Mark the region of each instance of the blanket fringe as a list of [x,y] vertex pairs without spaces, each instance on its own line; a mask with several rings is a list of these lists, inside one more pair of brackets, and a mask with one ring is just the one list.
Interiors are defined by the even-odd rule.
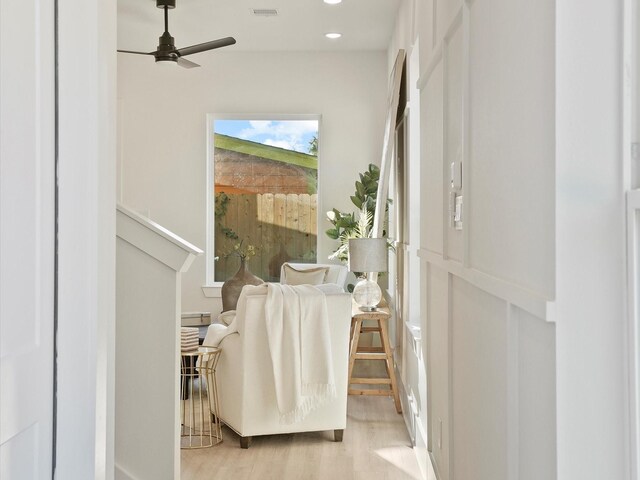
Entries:
[[314,410],[326,402],[336,398],[336,388],[334,384],[302,384],[302,403],[295,408],[294,410],[280,415],[280,424],[292,424],[300,422]]

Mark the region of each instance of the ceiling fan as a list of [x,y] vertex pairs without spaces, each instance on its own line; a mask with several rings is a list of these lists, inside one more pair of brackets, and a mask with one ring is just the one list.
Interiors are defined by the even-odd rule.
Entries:
[[150,55],[154,56],[156,62],[172,62],[185,68],[190,68],[199,67],[199,65],[184,58],[184,56],[219,48],[235,44],[236,40],[232,37],[227,37],[191,46],[180,48],[175,48],[174,38],[170,34],[168,30],[168,10],[175,8],[176,0],[156,0],[157,8],[164,8],[164,32],[159,38],[159,44],[156,51],[150,52],[142,52],[126,50],[119,50],[117,52],[144,55]]

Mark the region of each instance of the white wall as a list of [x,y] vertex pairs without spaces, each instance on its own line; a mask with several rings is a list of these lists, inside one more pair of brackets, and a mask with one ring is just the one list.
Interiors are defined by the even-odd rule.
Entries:
[[[423,292],[412,292],[411,304],[426,298],[421,325],[428,384],[425,428],[430,436],[429,448],[439,479],[476,480],[556,478],[555,353],[555,326],[546,321],[546,307],[555,294],[555,120],[555,57],[554,52],[555,2],[514,2],[510,0],[417,0],[405,2],[405,20],[400,21],[388,57],[398,48],[410,48],[416,37],[419,42],[420,72],[421,198],[408,209],[421,208],[420,232]],[[452,162],[463,165],[462,185],[455,191],[463,196],[463,230],[455,230],[449,222],[450,168]]]
[[[556,171],[557,203],[556,211],[557,287],[556,315],[557,319],[558,424],[558,470],[560,479],[629,479],[627,451],[628,412],[626,382],[625,337],[627,333],[624,308],[625,268],[622,126],[622,25],[623,1],[609,2],[569,0],[557,3],[557,131]],[[586,453],[593,450],[594,438],[597,443],[597,458]],[[575,22],[578,11],[581,21]]]
[[[504,0],[413,0],[405,3],[416,15],[399,23],[388,57],[394,57],[396,48],[409,48],[413,32],[420,41],[422,161],[421,239],[426,299],[422,324],[428,380],[429,429],[431,454],[440,479],[556,478],[565,479],[629,478],[628,359],[626,355],[625,291],[623,129],[623,2],[516,2]],[[462,244],[448,224],[448,166],[459,142],[462,146],[464,209]]]
[[63,0],[58,2],[58,79],[59,151],[58,186],[59,190],[58,245],[57,431],[56,444],[56,479],[113,479],[114,412],[115,288],[115,245],[116,43],[116,3],[93,0]]
[[[427,337],[420,327],[422,302],[418,300],[422,292],[420,260],[418,256],[420,245],[422,212],[420,206],[420,195],[424,187],[421,183],[420,130],[420,93],[416,86],[419,76],[419,50],[415,34],[415,2],[406,1],[401,4],[396,20],[395,33],[387,53],[388,68],[392,69],[399,49],[404,49],[406,53],[405,66],[407,104],[399,107],[405,111],[404,187],[397,193],[404,192],[404,206],[398,197],[394,199],[396,211],[402,205],[403,233],[402,242],[396,244],[396,256],[392,256],[390,265],[396,264],[403,267],[396,270],[390,268],[390,283],[399,282],[401,295],[391,298],[396,307],[391,329],[394,333],[392,342],[405,421],[414,445],[421,468],[425,473],[428,469],[426,453],[427,421],[426,388],[426,374],[422,357],[421,341]],[[399,273],[403,277],[394,279]]]
[[117,318],[116,372],[115,462],[116,480],[130,480],[148,478],[180,478],[179,440],[179,399],[178,379],[179,337],[176,319],[180,305],[177,296],[180,283],[180,275],[157,259],[119,237],[117,243],[116,310]]
[[[180,337],[179,330],[181,274],[188,269],[196,255],[201,255],[202,251],[154,224],[119,206],[117,211],[116,276],[116,329],[115,462],[116,480],[128,480],[165,477],[178,478],[180,474],[180,432],[179,367]],[[152,401],[140,401],[145,398]]]
[[53,2],[4,2],[0,3],[0,330],[0,479],[51,479],[53,459],[54,408],[52,400],[54,393],[54,282],[56,209],[55,204],[56,169],[55,80],[55,14]]
[[[151,59],[119,54],[119,200],[203,249],[206,237],[205,225],[206,113],[279,114],[321,114],[320,146],[318,259],[323,262],[337,245],[323,233],[331,226],[324,218],[324,212],[334,207],[350,211],[354,209],[350,201],[357,175],[370,163],[380,163],[386,104],[386,57],[383,52],[315,53],[264,52],[259,54],[216,51],[193,58],[203,66],[198,69],[170,69],[155,65]],[[219,309],[219,301],[205,298],[201,290],[205,280],[205,259],[201,256],[183,278],[183,311]]]

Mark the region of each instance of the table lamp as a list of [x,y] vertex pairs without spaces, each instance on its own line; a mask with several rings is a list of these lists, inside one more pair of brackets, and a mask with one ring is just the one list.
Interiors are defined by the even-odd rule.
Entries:
[[365,275],[356,285],[353,291],[353,299],[359,306],[362,311],[375,311],[382,297],[382,293],[380,288],[377,283],[368,278],[367,274],[375,272],[386,272],[388,263],[387,243],[385,238],[356,238],[354,239],[349,239],[349,271]]

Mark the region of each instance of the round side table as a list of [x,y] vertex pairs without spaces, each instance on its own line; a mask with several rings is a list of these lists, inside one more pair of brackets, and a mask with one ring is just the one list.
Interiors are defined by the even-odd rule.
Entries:
[[215,371],[221,349],[216,347],[200,346],[197,350],[181,352],[181,449],[211,447],[222,442],[222,433],[218,410],[218,398]]

